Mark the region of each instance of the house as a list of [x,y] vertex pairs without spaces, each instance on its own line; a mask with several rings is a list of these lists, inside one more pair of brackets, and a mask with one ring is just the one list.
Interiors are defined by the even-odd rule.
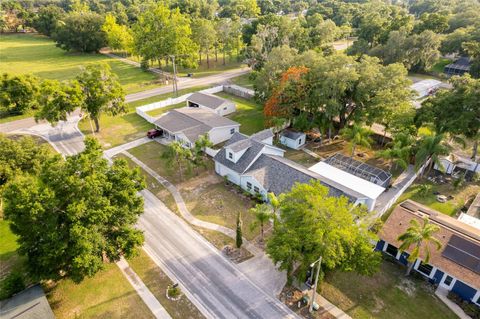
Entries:
[[170,140],[179,141],[187,147],[192,147],[197,139],[202,135],[208,134],[210,141],[214,144],[218,144],[227,140],[235,133],[239,131],[240,124],[229,119],[221,116],[209,110],[198,108],[183,107],[169,111],[154,121],[156,128],[162,131],[162,136]]
[[6,300],[0,301],[0,318],[32,319],[55,319],[54,315],[48,302],[43,290],[40,285],[36,285],[28,288]]
[[290,148],[297,150],[303,146],[306,142],[306,134],[301,132],[298,132],[286,129],[281,132],[280,137],[280,143]]
[[477,162],[467,157],[452,153],[447,156],[442,156],[439,160],[441,164],[441,168],[436,164],[434,165],[434,169],[441,171],[449,175],[454,175],[459,172],[462,174],[466,173],[472,175],[475,173],[480,173],[480,163]]
[[188,107],[196,108],[200,108],[212,111],[221,116],[224,116],[232,113],[236,111],[235,103],[231,101],[212,95],[204,93],[199,92],[195,92],[187,98],[186,103]]
[[416,93],[415,100],[420,100],[435,93],[439,88],[443,87],[443,82],[433,79],[427,79],[416,82],[409,87]]
[[338,188],[346,189],[356,194],[354,203],[365,205],[370,212],[375,208],[376,201],[381,194],[385,191],[385,188],[381,186],[362,178],[329,164],[325,161],[321,161],[308,169],[317,174],[319,180],[328,181],[330,182],[326,183],[332,185],[333,182],[337,189]]
[[438,212],[411,200],[406,200],[395,208],[388,219],[384,224],[379,234],[379,239],[375,249],[390,255],[404,265],[408,264],[407,258],[414,247],[404,252],[399,251],[400,242],[396,239],[407,230],[412,219],[416,219],[420,224],[425,216],[431,223],[437,225],[440,230],[433,235],[442,243],[442,247],[439,251],[430,242],[430,259],[428,264],[424,262],[425,256],[422,248],[420,256],[414,263],[413,269],[431,282],[457,294],[463,299],[480,305],[480,232],[475,228],[447,215]]
[[231,138],[214,157],[216,173],[226,178],[243,189],[253,194],[258,194],[267,200],[267,194],[271,192],[278,195],[289,191],[295,183],[308,183],[312,180],[319,180],[324,186],[329,187],[329,196],[346,196],[352,204],[362,204],[364,196],[360,193],[341,184],[334,180],[316,173],[301,165],[283,157],[285,151],[272,145],[273,133],[268,129],[250,136],[251,137],[236,132]]
[[444,73],[450,76],[456,75],[460,75],[460,76],[470,71],[470,62],[471,62],[469,57],[461,57],[453,63],[449,64],[444,67]]

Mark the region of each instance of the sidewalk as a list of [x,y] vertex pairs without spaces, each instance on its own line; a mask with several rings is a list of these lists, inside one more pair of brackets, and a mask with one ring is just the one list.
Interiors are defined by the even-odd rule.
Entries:
[[133,287],[144,302],[154,315],[157,319],[172,319],[171,317],[165,309],[151,292],[145,285],[135,272],[131,269],[127,261],[122,258],[117,264],[121,271]]
[[465,313],[458,305],[449,299],[448,299],[447,295],[448,293],[447,289],[443,288],[439,286],[435,291],[435,295],[441,299],[447,306],[449,308],[460,318],[463,319],[473,319]]

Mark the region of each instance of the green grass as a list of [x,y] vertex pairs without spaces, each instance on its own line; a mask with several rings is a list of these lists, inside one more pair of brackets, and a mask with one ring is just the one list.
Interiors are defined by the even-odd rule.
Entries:
[[[225,65],[223,65],[223,60],[220,54],[218,56],[218,61],[215,60],[213,53],[210,58],[210,67],[208,67],[206,57],[202,55],[202,60],[198,67],[193,69],[191,68],[183,68],[180,66],[178,66],[177,71],[178,76],[186,76],[190,73],[193,74],[193,78],[199,78],[214,75],[230,70],[238,68],[245,66],[245,64],[236,60],[236,56],[231,59],[230,60],[227,56]],[[162,70],[169,72],[173,72],[172,64],[162,67]]]
[[452,63],[452,60],[450,59],[441,58],[437,63],[433,65],[430,71],[436,74],[442,74],[444,71],[444,67],[449,64]]
[[[164,100],[168,98],[172,98],[174,97],[174,93],[173,92],[169,92],[169,93],[158,95],[153,96],[148,98],[135,101],[128,103],[127,104],[129,110],[134,111],[135,111],[135,108],[141,106],[145,105]],[[184,95],[185,94],[194,92],[212,87],[210,86],[195,86],[197,87],[193,87],[179,90],[178,92],[178,96]]]
[[153,315],[115,264],[107,264],[104,269],[91,278],[87,278],[79,284],[76,284],[70,280],[62,280],[50,286],[46,285],[47,298],[57,319],[66,318],[130,318],[134,319],[141,318],[154,318]]
[[232,83],[246,88],[253,89],[253,82],[250,78],[251,74],[249,72],[248,74],[244,74],[240,76],[233,78],[230,80]]
[[146,253],[142,250],[138,256],[128,261],[131,267],[137,274],[162,305],[167,311],[173,319],[182,319],[186,318],[190,319],[194,319],[205,318],[200,312],[184,294],[178,301],[172,301],[166,298],[165,292],[168,286],[173,284],[172,280],[158,267]]
[[148,130],[154,127],[153,125],[135,113],[129,113],[121,115],[115,116],[102,115],[100,118],[100,132],[96,133],[92,133],[92,126],[94,127],[93,121],[91,124],[88,117],[84,117],[79,123],[79,129],[87,136],[94,135],[100,142],[102,146],[106,149],[132,141],[145,136]]
[[277,147],[281,147],[281,148],[286,150],[284,157],[307,167],[309,167],[315,164],[321,160],[319,159],[318,159],[308,154],[301,150],[296,150],[284,147],[283,145],[277,145]]
[[445,304],[434,295],[433,287],[424,281],[410,277],[406,278],[404,268],[390,262],[384,261],[379,272],[370,277],[362,276],[352,272],[335,271],[327,274],[319,290],[323,296],[344,311],[354,319],[379,318],[391,319],[418,318],[450,319],[457,318],[455,314],[449,310]]
[[16,254],[16,251],[18,247],[17,236],[11,232],[8,221],[0,219],[0,232],[2,240],[0,242],[0,261],[4,261],[12,256]]
[[155,117],[159,116],[164,113],[170,110],[177,108],[184,107],[186,106],[186,102],[182,102],[180,103],[179,103],[171,105],[161,108],[157,109],[147,112],[148,115]]
[[41,78],[63,80],[71,79],[81,72],[82,67],[92,63],[107,62],[111,67],[113,72],[117,74],[120,82],[127,93],[133,93],[160,86],[156,80],[156,76],[149,72],[145,72],[138,68],[115,59],[99,54],[87,54],[67,52],[61,49],[56,47],[54,42],[50,39],[41,35],[23,34],[17,34],[15,35],[2,35],[0,38],[0,60],[2,63],[2,72],[17,74],[23,74],[30,73]]
[[[420,179],[418,180],[402,194],[398,201],[399,202],[409,199],[419,202],[419,203],[427,206],[444,214],[455,217],[456,214],[469,198],[476,195],[480,190],[480,185],[472,183],[468,183],[456,190],[451,183],[447,184],[434,184],[427,180]],[[433,192],[438,192],[443,195],[447,196],[452,195],[454,198],[444,203],[438,202]],[[430,191],[426,194],[419,194],[420,184],[426,184],[431,185]]]
[[234,113],[228,116],[228,118],[241,124],[240,128],[240,132],[249,135],[253,134],[263,129],[264,129],[264,123],[263,106],[259,104],[252,100],[242,98],[223,92],[219,92],[221,93],[214,94],[221,97],[232,101],[236,103],[237,111]]

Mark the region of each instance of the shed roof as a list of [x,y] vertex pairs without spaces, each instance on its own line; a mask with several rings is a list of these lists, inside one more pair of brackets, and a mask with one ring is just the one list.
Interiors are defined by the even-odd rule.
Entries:
[[224,103],[228,102],[228,101],[220,97],[208,94],[199,92],[195,92],[188,97],[187,100],[200,105],[208,107],[212,109],[216,109]]
[[364,197],[372,199],[378,198],[385,190],[385,188],[349,173],[335,167],[324,162],[319,162],[308,169],[316,173],[322,177],[330,180],[352,191],[362,195],[364,195],[359,197]]
[[[430,264],[470,285],[480,290],[480,274],[464,266],[450,258],[444,255],[445,250],[452,242],[452,237],[460,237],[463,241],[467,241],[471,245],[475,245],[480,252],[480,232],[475,228],[447,215],[438,212],[411,200],[407,200],[396,207],[384,224],[378,235],[381,239],[399,247],[400,243],[397,239],[399,235],[403,234],[409,226],[410,220],[415,219],[422,223],[422,218],[427,217],[431,223],[438,225],[441,229],[433,235],[441,242],[442,248],[438,251],[431,242],[430,245],[430,259],[429,264]],[[423,249],[420,249],[420,258],[425,258]],[[410,248],[407,252],[411,252]]]
[[0,317],[22,319],[53,319],[55,318],[50,306],[40,285],[35,285],[17,294],[10,298],[0,302]]
[[281,133],[281,135],[287,138],[294,140],[296,140],[301,137],[305,136],[305,133],[301,132],[294,131],[290,130],[283,130]]

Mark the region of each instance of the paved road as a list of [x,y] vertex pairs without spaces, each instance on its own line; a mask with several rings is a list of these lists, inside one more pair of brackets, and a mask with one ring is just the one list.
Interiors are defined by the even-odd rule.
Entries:
[[[217,83],[221,83],[232,78],[248,73],[250,69],[245,67],[245,68],[234,69],[217,74],[200,78],[178,78],[178,89],[184,89],[199,86],[209,85]],[[167,93],[172,92],[172,86],[168,85],[153,89],[132,94],[126,95],[126,102],[130,102],[148,98],[153,96]]]
[[229,261],[219,254],[215,248],[166,207],[161,201],[148,191],[144,190],[142,194],[145,200],[145,213],[140,217],[139,227],[144,230],[146,242],[146,249],[167,271],[172,276],[181,284],[182,288],[187,289],[192,300],[209,318],[276,318],[297,318],[295,314],[279,301],[273,297],[269,296],[242,273]]

